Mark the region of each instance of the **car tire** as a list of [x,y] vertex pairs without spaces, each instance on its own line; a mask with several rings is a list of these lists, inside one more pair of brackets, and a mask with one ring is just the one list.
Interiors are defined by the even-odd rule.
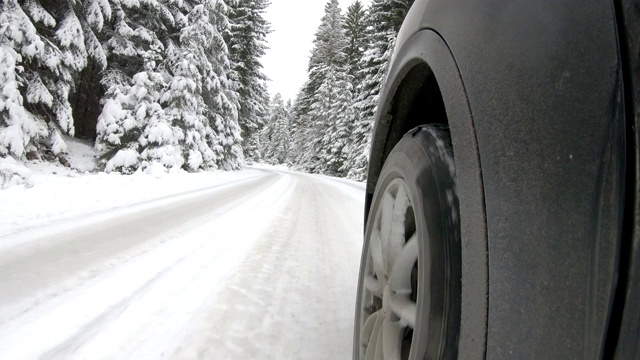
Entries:
[[354,344],[354,359],[456,359],[460,325],[461,289],[461,250],[458,200],[455,187],[455,169],[450,137],[446,127],[438,125],[425,125],[413,129],[402,138],[387,157],[376,187],[366,226],[358,288]]

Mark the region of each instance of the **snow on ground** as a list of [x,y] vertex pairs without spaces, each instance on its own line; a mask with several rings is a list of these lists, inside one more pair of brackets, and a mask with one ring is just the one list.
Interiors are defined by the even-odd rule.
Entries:
[[61,175],[66,169],[43,164],[28,164],[35,173],[30,177],[34,187],[14,186],[0,191],[0,237],[44,224],[105,212],[171,196],[182,195],[219,184],[250,179],[260,175],[259,171],[251,169],[233,172],[217,171],[213,172],[191,173],[183,172],[162,176],[154,176],[142,173],[128,176],[115,173],[79,174],[71,172]]
[[180,173],[157,177],[149,175],[78,174],[49,168],[43,170],[31,164],[33,187],[13,186],[0,192],[0,359],[350,359],[357,276],[362,240],[364,184],[303,174],[281,168],[257,167],[237,172]]
[[93,142],[79,139],[69,136],[64,136],[64,140],[66,143],[69,151],[68,160],[71,166],[83,173],[86,172],[90,172],[96,169],[97,154],[93,148]]

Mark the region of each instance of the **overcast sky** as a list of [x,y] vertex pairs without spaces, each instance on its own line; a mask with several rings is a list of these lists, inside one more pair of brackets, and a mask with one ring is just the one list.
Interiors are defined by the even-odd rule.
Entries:
[[[313,38],[324,12],[324,7],[328,0],[271,0],[271,4],[267,10],[265,17],[270,23],[273,31],[267,38],[269,48],[262,60],[265,74],[270,78],[269,89],[272,96],[279,92],[285,100],[294,98],[305,80],[309,54],[312,48]],[[343,13],[354,0],[340,0],[340,6]],[[371,0],[361,0],[362,4],[367,7]]]

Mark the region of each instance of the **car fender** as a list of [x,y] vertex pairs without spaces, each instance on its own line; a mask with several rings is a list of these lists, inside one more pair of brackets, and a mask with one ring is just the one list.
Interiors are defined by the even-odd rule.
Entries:
[[[376,114],[367,189],[368,198],[373,194],[378,174],[387,155],[403,133],[402,107],[407,103],[401,90],[415,76],[435,76],[441,91],[452,135],[461,210],[463,273],[461,355],[468,341],[484,343],[487,357],[545,357],[545,353],[568,358],[602,352],[615,286],[624,199],[625,163],[625,124],[622,73],[613,9],[610,2],[597,2],[586,6],[580,1],[501,1],[427,0],[416,1],[401,29]],[[419,64],[426,64],[426,74],[411,73]],[[489,330],[482,336],[482,326]]]
[[484,358],[486,337],[488,278],[484,199],[481,170],[473,121],[462,80],[451,52],[441,37],[432,30],[426,29],[416,33],[398,46],[396,52],[379,105],[372,144],[372,160],[369,171],[368,193],[372,195],[377,177],[386,157],[396,143],[394,139],[403,136],[398,121],[393,115],[393,102],[402,101],[394,96],[399,86],[414,67],[419,64],[429,64],[429,70],[436,79],[440,87],[454,141],[453,146],[456,159],[457,189],[460,200],[460,208],[463,264],[462,269],[462,298],[460,358],[469,359]]

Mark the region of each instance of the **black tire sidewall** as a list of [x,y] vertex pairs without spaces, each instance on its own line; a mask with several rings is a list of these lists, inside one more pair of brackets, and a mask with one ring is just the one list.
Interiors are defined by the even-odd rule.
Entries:
[[455,186],[451,151],[446,134],[436,128],[422,127],[413,130],[402,138],[389,155],[381,172],[374,195],[366,227],[358,290],[356,322],[356,343],[355,354],[359,354],[359,334],[361,319],[362,284],[373,224],[386,188],[394,180],[400,177],[404,180],[414,212],[419,240],[419,264],[429,264],[418,266],[418,306],[410,359],[415,359],[417,354],[425,354],[425,358],[456,358],[460,319],[460,241],[458,217],[458,202],[455,196]]

